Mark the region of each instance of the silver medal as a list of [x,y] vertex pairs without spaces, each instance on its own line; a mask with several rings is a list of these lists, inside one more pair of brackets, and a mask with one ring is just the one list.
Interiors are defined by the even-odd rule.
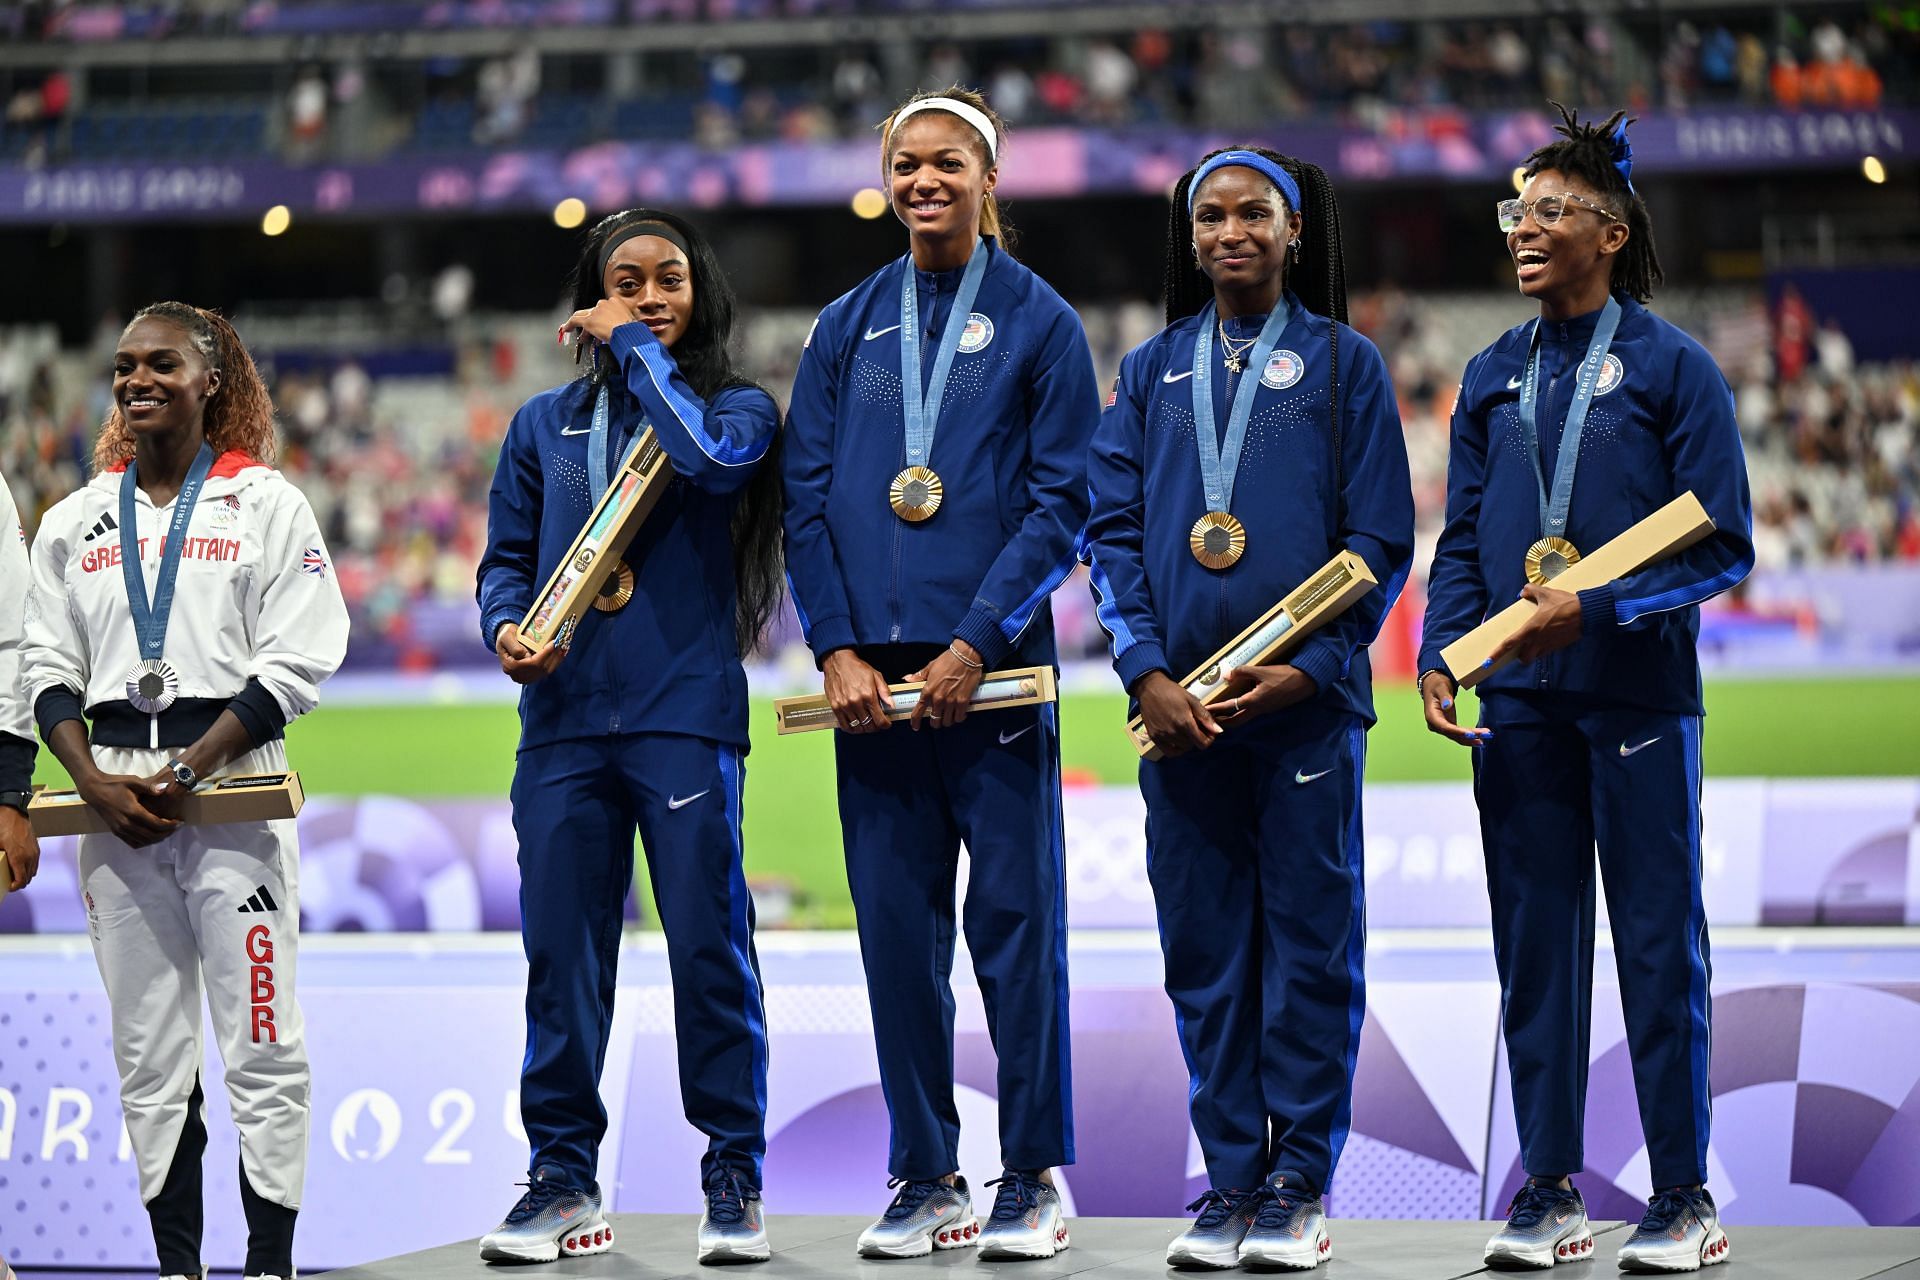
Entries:
[[177,672],[163,659],[147,659],[136,664],[129,672],[126,683],[127,699],[135,709],[145,714],[154,715],[164,712],[174,703],[178,695],[179,680]]

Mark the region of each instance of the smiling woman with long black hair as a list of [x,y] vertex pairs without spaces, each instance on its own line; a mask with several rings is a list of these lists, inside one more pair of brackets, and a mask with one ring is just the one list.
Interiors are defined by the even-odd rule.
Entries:
[[[1378,349],[1344,323],[1347,303],[1337,204],[1320,167],[1262,149],[1214,152],[1176,186],[1164,248],[1167,328],[1126,356],[1092,449],[1090,547],[1099,618],[1112,635],[1115,667],[1165,757],[1139,767],[1147,810],[1148,864],[1165,956],[1165,980],[1191,1076],[1190,1113],[1210,1177],[1195,1224],[1168,1248],[1171,1266],[1314,1268],[1332,1254],[1322,1204],[1349,1128],[1352,1080],[1363,1006],[1364,888],[1360,810],[1366,733],[1374,718],[1367,650],[1404,579],[1413,553],[1413,499],[1396,401]],[[1207,709],[1173,679],[1205,661],[1344,549],[1361,556],[1381,586],[1305,641],[1286,662],[1232,672],[1231,697]]]
[[[769,1257],[760,1193],[766,1098],[766,1030],[739,826],[748,735],[744,656],[754,648],[779,597],[778,409],[765,391],[732,371],[733,292],[708,242],[691,223],[667,212],[638,208],[606,217],[588,233],[573,280],[573,311],[560,336],[578,335],[588,367],[575,381],[533,397],[511,422],[491,490],[488,546],[477,573],[483,635],[521,692],[522,729],[512,794],[522,880],[522,931],[530,968],[521,1109],[531,1146],[529,1189],[480,1248],[486,1260],[537,1261],[604,1251],[612,1242],[595,1174],[607,1117],[597,1090],[611,1023],[623,907],[631,886],[635,828],[641,837],[673,975],[681,1089],[688,1120],[710,1138],[701,1173],[707,1207],[697,1246],[703,1263]],[[523,644],[518,624],[581,529],[643,426],[651,424],[677,475],[626,551],[621,605],[583,617],[567,650]]]
[[[1087,341],[1077,316],[1045,282],[1011,256],[995,197],[1003,129],[979,95],[957,89],[911,98],[882,124],[882,159],[895,216],[909,228],[908,252],[822,311],[801,358],[790,409],[787,532],[794,597],[836,715],[839,810],[892,1135],[889,1169],[899,1193],[857,1245],[865,1256],[908,1257],[979,1243],[983,1256],[1048,1257],[1068,1239],[1050,1169],[1072,1161],[1058,728],[1052,705],[966,714],[985,669],[1055,662],[1049,595],[1070,569],[1086,511],[1085,456],[1099,408]],[[999,1062],[1002,1177],[990,1222],[980,1231],[958,1167],[951,986],[957,861],[963,840],[971,862],[964,922]],[[910,727],[889,728],[887,683],[926,680]]]

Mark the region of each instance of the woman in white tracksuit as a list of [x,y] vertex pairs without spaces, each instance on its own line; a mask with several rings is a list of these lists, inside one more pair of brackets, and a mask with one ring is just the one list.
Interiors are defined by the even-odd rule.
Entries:
[[226,1089],[240,1141],[248,1276],[292,1277],[292,1235],[304,1179],[310,1088],[301,1017],[293,995],[298,932],[296,841],[292,820],[182,826],[179,802],[206,778],[285,771],[284,724],[315,706],[318,686],[344,658],[347,612],[310,505],[273,467],[273,406],[249,354],[225,319],[180,303],[159,303],[140,312],[122,336],[113,361],[113,406],[95,451],[95,477],[44,517],[33,548],[20,679],[45,739],[111,832],[80,838],[80,876],[94,949],[110,1000],[122,1102],[163,1277],[201,1274],[201,1158],[206,1142],[201,1083],[203,982],[225,1068]]

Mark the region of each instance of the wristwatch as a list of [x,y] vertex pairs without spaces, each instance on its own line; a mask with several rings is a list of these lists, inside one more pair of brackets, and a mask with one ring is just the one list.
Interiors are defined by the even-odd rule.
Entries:
[[181,759],[176,758],[166,766],[174,778],[186,791],[191,792],[196,789],[199,781],[198,776],[192,768]]
[[32,792],[23,790],[0,791],[0,806],[11,807],[19,811],[24,815],[28,812]]

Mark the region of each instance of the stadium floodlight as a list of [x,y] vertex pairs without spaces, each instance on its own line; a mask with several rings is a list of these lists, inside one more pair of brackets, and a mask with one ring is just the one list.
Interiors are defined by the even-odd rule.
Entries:
[[1879,157],[1873,155],[1869,155],[1863,158],[1861,165],[1862,172],[1867,181],[1876,185],[1883,184],[1886,180],[1886,167]]
[[887,197],[879,189],[870,187],[862,189],[855,193],[851,201],[851,207],[856,216],[866,220],[872,220],[880,217],[886,212],[888,205]]
[[261,231],[265,236],[276,237],[286,232],[291,224],[291,212],[287,205],[282,204],[273,206],[264,213],[261,222]]
[[585,221],[587,210],[584,201],[576,197],[567,197],[558,202],[553,209],[552,217],[556,226],[569,230],[579,227]]

